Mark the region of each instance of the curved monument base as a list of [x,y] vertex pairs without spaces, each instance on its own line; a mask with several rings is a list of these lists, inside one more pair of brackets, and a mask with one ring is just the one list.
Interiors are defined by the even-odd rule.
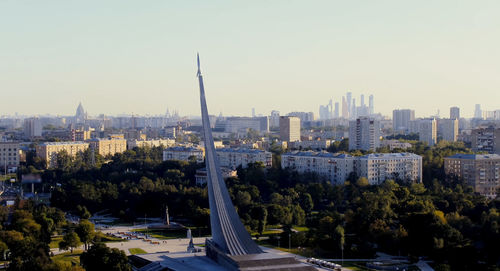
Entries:
[[302,263],[297,260],[292,256],[286,256],[270,253],[249,254],[243,255],[230,255],[223,253],[213,241],[207,238],[205,248],[207,257],[208,257],[222,266],[230,270],[253,271],[253,270],[292,271],[307,271],[318,270],[312,266]]

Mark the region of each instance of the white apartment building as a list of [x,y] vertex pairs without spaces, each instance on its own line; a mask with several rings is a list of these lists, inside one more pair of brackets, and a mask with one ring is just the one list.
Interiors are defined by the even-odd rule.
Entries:
[[265,151],[256,149],[238,148],[220,148],[215,150],[216,151],[221,167],[225,167],[235,169],[240,165],[244,168],[248,167],[249,163],[261,162],[267,167],[272,167],[272,153]]
[[316,152],[308,151],[302,152],[296,151],[283,154],[281,158],[281,166],[283,169],[288,168],[303,173],[313,172],[324,177],[333,184],[343,184],[348,177],[350,173],[355,172],[358,177],[366,177],[371,185],[379,184],[388,179],[399,179],[410,182],[422,182],[422,157],[411,153],[384,153],[372,154],[356,157],[346,154],[335,154],[324,152]]
[[437,142],[437,124],[436,119],[432,118],[428,119],[421,119],[415,120],[410,123],[411,128],[411,132],[418,133],[419,137],[419,141],[427,142],[429,146],[434,146]]
[[203,163],[204,161],[204,149],[195,147],[188,147],[179,146],[175,147],[172,147],[168,148],[163,151],[163,161],[172,160],[189,161],[189,158],[194,156],[196,159],[197,163]]
[[406,149],[412,147],[411,143],[406,142],[402,142],[398,140],[384,140],[382,141],[381,142],[381,146],[385,147],[389,147],[390,150],[399,149]]
[[333,140],[326,139],[324,140],[312,140],[300,141],[291,142],[289,145],[290,148],[297,149],[302,149],[321,150],[325,150],[335,141]]
[[422,157],[418,155],[410,153],[378,153],[374,154],[370,154],[356,158],[356,169],[358,177],[365,177],[368,179],[369,183],[373,185],[380,184],[388,179],[398,179],[409,182],[422,183]]
[[300,173],[314,173],[324,177],[333,184],[343,184],[353,170],[354,168],[354,157],[347,154],[336,154],[325,152],[320,152],[306,151],[302,152],[298,151],[286,153],[281,156],[281,166],[283,169],[288,168],[295,170]]
[[362,117],[355,120],[349,122],[349,150],[364,150],[368,151],[370,150],[375,151],[380,145],[380,122],[377,120],[365,117]]

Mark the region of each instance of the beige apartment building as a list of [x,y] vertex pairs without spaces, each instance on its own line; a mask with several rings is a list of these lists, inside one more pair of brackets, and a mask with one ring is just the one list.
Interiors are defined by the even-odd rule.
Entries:
[[66,151],[70,156],[75,157],[78,153],[83,152],[89,148],[89,143],[83,142],[74,142],[46,142],[36,146],[36,155],[46,161],[48,167],[56,167],[56,162],[57,154],[62,151]]
[[455,155],[444,158],[444,168],[446,175],[450,178],[455,177],[461,179],[474,188],[475,192],[490,198],[496,198],[498,190],[500,189],[500,155],[494,154],[481,155],[471,154],[455,154]]
[[93,139],[89,141],[90,147],[95,150],[95,153],[97,153],[102,156],[108,156],[108,155],[112,156],[118,153],[122,153],[126,151],[127,149],[127,141],[124,139],[113,138],[111,139]]
[[176,142],[175,141],[174,139],[160,139],[142,140],[138,140],[134,139],[132,140],[128,140],[127,143],[127,147],[128,149],[132,149],[136,147],[161,147],[159,146],[169,147],[174,146]]
[[280,116],[279,122],[280,130],[280,139],[283,141],[292,142],[299,141],[301,140],[300,135],[301,137],[301,126],[300,119],[297,117],[285,116]]

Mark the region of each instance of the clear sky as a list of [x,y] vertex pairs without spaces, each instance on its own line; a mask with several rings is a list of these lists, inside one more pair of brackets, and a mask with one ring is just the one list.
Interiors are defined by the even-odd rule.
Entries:
[[351,90],[359,103],[359,94],[374,94],[376,111],[389,115],[394,108],[413,108],[418,116],[428,116],[441,110],[441,116],[448,116],[450,106],[459,106],[463,116],[471,117],[476,103],[480,103],[483,110],[500,109],[500,0],[467,1],[447,0],[431,1],[331,1],[173,1],[159,0],[135,1],[1,0],[0,5],[0,114],[74,114],[80,100],[90,115],[131,113],[140,114],[164,114],[167,108],[179,110],[181,115],[199,115],[199,95],[196,77],[196,51],[200,52],[210,114],[250,115],[253,106],[258,114],[268,114],[274,109],[286,113],[292,111],[312,111],[318,114],[318,105],[328,103],[329,98],[338,102],[347,90]]

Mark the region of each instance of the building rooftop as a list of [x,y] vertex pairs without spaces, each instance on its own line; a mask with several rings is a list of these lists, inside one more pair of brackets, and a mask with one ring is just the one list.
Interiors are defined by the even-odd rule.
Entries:
[[184,151],[203,151],[202,149],[194,147],[177,146],[173,147],[170,147],[165,149],[165,151],[175,151],[179,152]]
[[342,153],[334,153],[324,152],[304,151],[291,151],[293,152],[288,152],[282,155],[300,156],[305,157],[320,157],[339,158],[350,158],[354,156],[348,154]]
[[243,148],[220,148],[215,150],[217,151],[215,152],[223,152],[240,153],[254,153],[252,154],[260,153],[264,153],[265,151],[257,149]]
[[87,142],[79,141],[67,141],[63,142],[45,142],[39,145],[40,146],[47,146],[52,145],[50,146],[63,145],[72,145],[83,144],[87,145],[88,144]]
[[500,159],[500,155],[496,154],[457,154],[450,156],[449,156],[445,158],[462,159],[478,160],[493,159]]
[[413,153],[371,153],[373,154],[368,154],[360,157],[360,159],[396,159],[405,157],[406,158],[413,158],[422,157],[418,155]]

